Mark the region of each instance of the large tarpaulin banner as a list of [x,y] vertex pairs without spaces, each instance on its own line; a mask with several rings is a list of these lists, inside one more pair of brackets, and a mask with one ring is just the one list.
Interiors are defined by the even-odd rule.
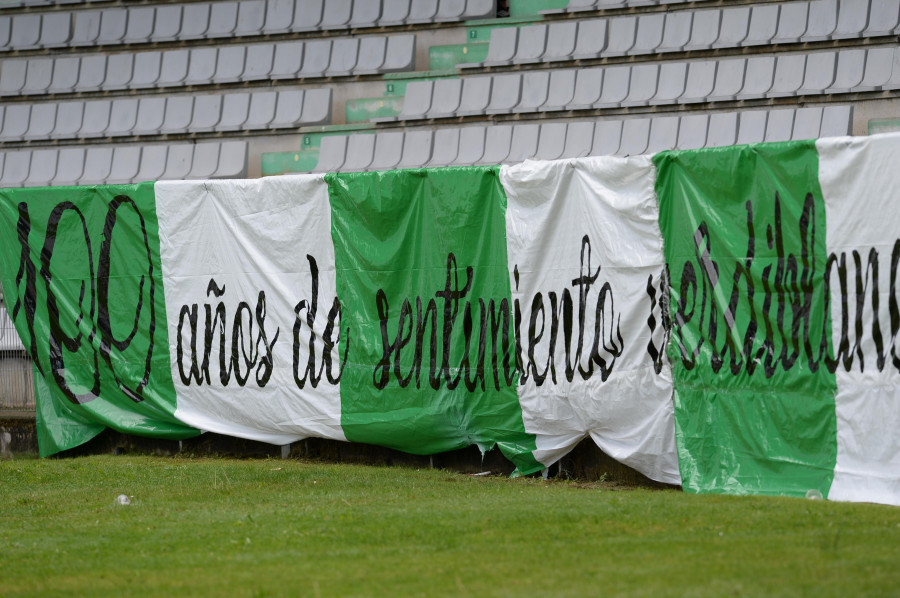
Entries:
[[498,448],[525,474],[547,468],[588,435],[608,454],[655,480],[682,485],[687,491],[803,495],[814,489],[829,498],[900,504],[900,362],[895,343],[900,324],[895,285],[900,254],[900,218],[890,206],[893,190],[900,187],[900,137],[887,135],[662,153],[650,157],[581,159],[486,167],[273,177],[255,180],[157,182],[140,185],[0,190],[0,270],[6,305],[34,365],[41,453],[47,455],[79,445],[105,428],[165,438],[185,438],[205,430],[284,445],[309,436],[377,444],[423,455],[465,447]]

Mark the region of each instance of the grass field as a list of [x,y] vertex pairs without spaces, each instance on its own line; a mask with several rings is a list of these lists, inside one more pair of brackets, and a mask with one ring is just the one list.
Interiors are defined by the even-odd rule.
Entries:
[[[687,495],[676,490],[622,489],[610,484],[468,476],[437,470],[337,465],[289,460],[245,460],[101,456],[58,460],[0,460],[0,595],[450,596],[897,596],[900,592],[900,508],[799,499]],[[131,497],[131,505],[119,506],[114,500],[122,493]]]

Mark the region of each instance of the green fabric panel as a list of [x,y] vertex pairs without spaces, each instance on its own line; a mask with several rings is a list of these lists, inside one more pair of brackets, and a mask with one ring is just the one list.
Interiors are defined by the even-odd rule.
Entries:
[[683,486],[687,491],[803,495],[812,488],[827,496],[836,459],[835,379],[826,366],[831,354],[831,329],[824,274],[826,263],[825,210],[818,178],[818,159],[813,142],[791,142],[688,151],[664,152],[655,156],[660,218],[671,279],[672,334],[668,351],[674,368],[676,433]]
[[[490,300],[497,314],[502,301],[512,310],[506,247],[505,222],[506,198],[498,178],[498,167],[469,167],[434,170],[414,170],[326,175],[331,199],[338,293],[342,306],[342,325],[349,328],[350,356],[341,380],[342,426],[348,440],[381,445],[421,455],[453,450],[475,444],[485,451],[497,445],[522,473],[531,473],[544,467],[534,459],[535,437],[525,432],[516,389],[513,318],[498,321],[495,346],[491,329]],[[502,366],[504,350],[511,357],[510,380]],[[483,361],[479,357],[480,339],[485,339]],[[508,326],[507,345],[503,347],[503,325]],[[421,352],[416,360],[417,337],[422,337]],[[435,352],[431,350],[432,329],[435,337]],[[423,326],[416,324],[421,310]],[[486,316],[486,331],[482,327],[482,316]],[[491,356],[498,355],[496,370]],[[430,304],[435,308],[426,320]]]
[[186,438],[199,432],[178,422],[174,416],[176,397],[171,377],[157,220],[152,182],[134,185],[16,189],[0,190],[0,226],[6,242],[0,250],[0,272],[6,303],[19,335],[34,363],[41,453],[47,455],[82,444],[106,426],[125,432],[165,438]]

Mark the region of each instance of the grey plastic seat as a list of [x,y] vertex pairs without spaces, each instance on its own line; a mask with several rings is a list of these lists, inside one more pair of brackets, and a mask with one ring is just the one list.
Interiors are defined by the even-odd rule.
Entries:
[[824,92],[828,94],[841,93],[848,93],[855,87],[861,83],[865,70],[866,54],[866,50],[862,49],[844,49],[838,53],[837,64],[835,70],[834,82]]
[[72,31],[72,15],[67,12],[58,12],[54,13],[46,13],[41,16],[41,31],[39,44],[43,48],[52,48],[65,47],[71,39]]
[[492,81],[492,76],[476,76],[463,79],[463,84],[459,108],[456,112],[457,116],[484,114],[490,100]]
[[127,136],[132,135],[137,122],[137,117],[139,102],[138,98],[114,98],[111,103],[109,123],[104,135],[111,137]]
[[246,57],[241,77],[241,81],[250,81],[266,79],[273,68],[273,62],[275,51],[275,44],[267,43],[263,44],[254,44],[246,47]]
[[793,135],[795,109],[778,109],[769,111],[766,124],[764,141],[769,142],[775,142],[788,141],[796,138]]
[[620,146],[616,155],[629,156],[646,154],[649,142],[651,119],[643,118],[625,120],[622,124],[622,134]]
[[54,60],[51,58],[35,58],[28,60],[28,64],[25,81],[20,93],[24,95],[36,95],[46,93],[51,84],[53,72]]
[[25,85],[28,60],[7,60],[3,61],[0,71],[0,95],[7,96],[17,95]]
[[487,128],[484,133],[483,150],[477,161],[473,162],[475,164],[486,164],[490,165],[499,164],[505,161],[509,154],[512,146],[512,142],[513,126],[504,124],[500,125],[494,125]]
[[107,184],[126,184],[134,181],[140,169],[141,153],[141,146],[116,146],[113,151],[112,162],[109,175],[107,179]]
[[106,184],[111,172],[113,148],[106,146],[92,146],[87,149],[85,159],[84,171],[78,184],[85,185],[95,185]]
[[881,86],[882,89],[887,90],[892,90],[900,88],[900,48],[895,47],[893,50],[893,64],[890,78]]
[[682,11],[666,13],[662,40],[657,48],[657,52],[661,53],[672,52],[680,52],[690,41],[694,11]]
[[829,106],[824,108],[822,118],[822,122],[819,136],[823,137],[842,136],[851,135],[853,106]]
[[168,5],[160,5],[155,7],[155,20],[152,38],[154,42],[163,42],[176,40],[180,34],[183,16],[182,4],[170,4]]
[[210,3],[209,25],[205,33],[205,37],[211,39],[231,36],[236,28],[238,11],[238,2],[232,1],[219,1]]
[[522,74],[522,88],[520,100],[512,110],[517,113],[536,112],[547,101],[548,97],[550,77],[550,72],[545,70],[538,71],[528,71]]
[[638,55],[655,53],[662,42],[665,24],[665,15],[661,13],[657,14],[646,14],[642,15],[638,18],[635,42],[629,53],[633,55]]
[[722,10],[721,23],[718,39],[713,44],[712,48],[732,48],[739,47],[747,37],[749,29],[751,11],[751,7],[731,7]]
[[315,40],[306,43],[304,47],[304,53],[302,66],[295,76],[302,78],[320,77],[324,75],[330,61],[332,42],[331,40]]
[[[602,68],[591,68],[587,69],[581,69],[577,71],[572,99],[570,104],[566,104],[566,109],[570,110],[590,108],[599,100],[603,87],[604,77],[606,71]],[[617,67],[622,68],[628,69],[628,67]]]
[[269,124],[269,128],[295,128],[301,124],[304,105],[304,90],[288,89],[290,90],[282,90],[277,92],[276,105],[273,119]]
[[211,178],[228,178],[232,179],[241,178],[246,178],[247,172],[248,145],[246,141],[225,141],[220,144],[220,150],[217,170]]
[[155,82],[157,87],[178,86],[182,85],[187,75],[190,58],[191,53],[201,49],[193,50],[171,50],[162,52],[161,66],[159,79]]
[[433,148],[431,156],[425,166],[434,167],[447,166],[456,160],[459,151],[460,133],[461,129],[457,128],[440,128],[435,131],[433,139]]
[[277,92],[271,91],[256,91],[251,94],[247,119],[244,126],[250,129],[267,129],[274,118],[277,99]]
[[716,73],[719,65],[719,61],[710,60],[692,62],[688,64],[687,75],[684,94],[678,98],[678,103],[699,103],[706,102],[708,97],[712,94],[716,83]]
[[375,134],[374,157],[368,167],[369,170],[387,170],[396,168],[402,158],[404,141],[404,133],[400,131],[389,131]]
[[547,99],[539,108],[540,111],[548,111],[563,110],[566,106],[574,101],[574,97],[576,82],[576,75],[577,71],[574,69],[555,69],[550,72],[550,77],[548,87]]
[[515,48],[515,53],[511,61],[516,64],[524,64],[540,62],[545,52],[547,38],[548,26],[544,24],[525,26],[519,29],[519,38]]
[[574,52],[577,38],[578,23],[573,21],[571,22],[552,22],[548,24],[547,40],[545,51],[541,59],[546,62],[569,60]]
[[541,129],[541,125],[528,123],[526,124],[518,124],[513,127],[513,132],[510,150],[508,155],[503,163],[516,163],[535,158],[538,152],[538,146]]
[[195,145],[191,144],[176,144],[169,146],[166,158],[166,163],[164,173],[160,176],[160,180],[182,180],[186,178],[191,169]]
[[[180,75],[181,71],[180,61],[171,58],[167,61],[171,53],[167,52],[163,57],[163,74],[162,81],[178,81],[185,85],[202,85],[211,83],[216,72],[218,49],[213,47],[192,48],[187,59],[187,69],[180,81],[174,71],[171,76],[167,76],[167,68],[175,69]],[[172,65],[177,63],[177,67]],[[167,83],[171,85],[176,83]]]
[[383,36],[365,37],[360,40],[359,53],[359,57],[353,72],[359,75],[379,73],[384,64],[386,57],[387,37]]
[[52,139],[62,139],[75,138],[82,126],[84,113],[84,101],[73,101],[61,102],[57,104],[57,116],[53,132],[48,136]]
[[24,50],[39,47],[40,43],[41,29],[41,14],[19,14],[12,17],[11,35],[9,44],[12,49],[19,50]]
[[3,117],[3,127],[0,136],[5,141],[19,141],[24,137],[29,127],[31,108],[31,104],[11,104],[6,106]]
[[891,77],[894,59],[894,49],[890,48],[874,48],[866,51],[865,71],[861,82],[853,88],[853,92],[876,91],[881,90],[883,86],[887,84]]
[[495,127],[471,126],[460,128],[459,145],[458,154],[452,164],[457,166],[468,165],[474,165],[484,156],[486,129]]
[[683,48],[684,51],[692,51],[708,49],[712,47],[719,37],[721,17],[721,9],[704,10],[696,11],[692,20],[691,37],[689,41]]
[[466,8],[466,0],[439,0],[438,9],[433,20],[436,22],[458,21],[462,18]]
[[736,113],[715,113],[710,115],[708,134],[706,143],[706,147],[719,147],[733,145],[736,143],[738,117]]
[[895,30],[900,22],[900,0],[871,0],[868,27],[862,32],[861,37],[874,37],[887,36],[895,34]]
[[168,96],[166,100],[165,115],[160,132],[165,134],[182,133],[187,131],[192,119],[194,98],[193,96]]
[[179,40],[203,39],[209,26],[210,12],[210,3],[183,3],[182,24],[178,36]]
[[208,179],[217,171],[221,147],[219,143],[215,142],[195,144],[189,171],[184,178],[188,179]]
[[462,16],[465,20],[494,18],[496,14],[496,4],[494,0],[467,0],[466,3],[465,11]]
[[806,32],[802,36],[803,42],[810,42],[830,39],[836,28],[837,24],[837,17],[838,5],[837,0],[811,0],[809,3],[809,14]]
[[714,87],[707,99],[709,101],[721,101],[734,100],[741,91],[744,85],[744,78],[747,59],[729,59],[718,61],[716,69],[716,75]]
[[104,55],[92,55],[88,56],[83,56],[80,61],[77,84],[74,90],[81,91],[96,91],[101,89],[106,77],[106,67],[107,57]]
[[402,108],[397,118],[400,120],[418,119],[425,118],[432,103],[432,94],[434,87],[434,81],[428,80],[408,82]]
[[132,79],[134,64],[134,53],[129,53],[113,54],[108,55],[107,60],[106,76],[102,85],[103,90],[120,90],[128,88]]
[[841,0],[839,8],[837,23],[833,33],[830,35],[831,39],[840,39],[859,38],[865,30],[869,22],[870,6],[870,0]]
[[649,101],[650,105],[673,104],[684,94],[687,78],[688,63],[682,62],[666,62],[661,65],[659,69],[659,78],[657,88],[655,93]]
[[657,117],[650,120],[650,124],[649,137],[646,149],[646,153],[653,154],[663,151],[673,150],[678,147],[679,118],[675,116]]
[[303,110],[301,118],[301,122],[306,125],[317,125],[331,123],[332,90],[325,88],[323,89],[308,89],[304,91],[303,102]]
[[77,135],[84,138],[92,138],[104,136],[110,122],[111,104],[111,100],[89,100],[84,102],[84,113],[82,125]]
[[658,85],[659,73],[659,65],[653,64],[639,64],[631,67],[629,89],[627,95],[620,104],[622,106],[640,106],[647,105],[656,93]]
[[352,0],[327,0],[324,5],[322,19],[319,25],[322,30],[327,30],[344,29],[349,28],[353,2]]
[[776,5],[757,5],[750,8],[750,17],[747,35],[740,44],[743,46],[750,46],[769,45],[777,33],[780,6]]
[[223,46],[218,49],[215,71],[212,77],[212,81],[218,84],[236,82],[241,81],[244,73],[245,61],[247,49],[245,46]]
[[534,158],[542,160],[554,160],[562,158],[565,150],[567,123],[545,123],[540,125],[540,128],[537,148]]
[[610,21],[610,26],[607,32],[607,43],[605,48],[602,53],[603,56],[626,56],[635,44],[637,23],[637,18],[626,16],[616,18]]
[[155,7],[132,7],[127,9],[127,25],[121,41],[126,44],[136,44],[145,43],[151,40],[154,35],[156,11]]
[[709,123],[709,115],[703,114],[691,114],[680,118],[678,129],[678,137],[676,147],[681,150],[694,149],[705,147]]
[[565,146],[561,158],[573,158],[589,156],[592,148],[595,126],[594,122],[571,122],[567,124]]
[[771,40],[773,44],[780,44],[795,43],[799,41],[806,31],[808,22],[809,2],[794,2],[792,3],[785,3],[780,6],[780,10],[777,30],[773,39]]
[[[45,92],[52,94],[59,93],[70,93],[77,88],[80,72],[81,58],[77,57],[59,57],[54,60],[53,75],[50,85]],[[23,61],[6,61],[0,74],[0,84],[2,84],[2,75],[10,69],[9,67]]]
[[741,144],[758,143],[764,141],[766,130],[766,123],[768,116],[768,111],[762,110],[740,112],[739,118],[738,133],[736,143]]
[[223,95],[222,112],[221,117],[216,126],[216,131],[232,131],[241,129],[246,121],[249,113],[250,93],[246,92],[237,92]]
[[775,61],[775,56],[753,56],[747,59],[744,83],[738,96],[739,99],[755,99],[764,97],[772,87],[774,81]]
[[615,155],[618,151],[621,144],[623,122],[620,120],[601,120],[596,123],[594,130],[592,144],[588,156],[594,156]]
[[80,147],[63,147],[59,149],[56,172],[51,183],[54,186],[69,186],[76,185],[81,178],[84,170],[85,149]]
[[223,94],[203,94],[194,97],[193,111],[190,123],[187,128],[190,133],[199,132],[214,131],[219,122],[222,112]]
[[39,187],[50,186],[55,176],[58,162],[58,150],[54,149],[37,149],[32,152],[28,177],[22,184],[26,187]]
[[437,118],[453,116],[459,108],[462,94],[463,79],[457,78],[450,79],[440,79],[435,81],[431,107],[428,112],[429,118]]
[[378,21],[378,25],[383,26],[394,26],[404,24],[410,13],[411,5],[411,0],[382,0],[382,10]]
[[797,109],[794,118],[794,122],[792,136],[793,140],[805,140],[819,138],[823,108],[819,107],[805,107]]
[[160,144],[155,145],[147,145],[142,148],[140,165],[138,173],[134,178],[134,182],[155,181],[160,179],[165,171],[168,146]]
[[134,57],[134,64],[132,80],[129,85],[133,89],[141,89],[153,87],[157,82],[160,76],[162,61],[162,53],[157,51],[144,52],[136,53]]
[[242,0],[238,5],[238,9],[236,25],[233,31],[233,35],[238,36],[257,35],[261,33],[265,22],[266,10],[267,4],[265,0]]
[[[9,44],[11,37],[11,24],[12,18],[8,15],[0,15],[0,48],[6,48]],[[0,173],[2,173],[2,162],[0,162]],[[3,154],[0,154],[1,158]]]
[[628,94],[630,86],[630,79],[633,67],[625,66],[608,67],[604,70],[602,87],[599,99],[594,104],[594,108],[613,107],[617,107],[624,101]]
[[820,94],[834,83],[836,73],[837,59],[837,52],[815,52],[807,55],[806,60],[806,71],[802,86],[798,91],[798,95]]
[[354,2],[352,8],[349,24],[350,28],[368,28],[376,26],[381,16],[383,1],[377,2]]
[[782,54],[777,57],[772,87],[767,94],[770,97],[782,97],[795,95],[803,84],[807,60],[807,56],[802,54]]
[[607,30],[608,22],[605,18],[592,20],[582,21],[578,23],[577,36],[575,47],[571,57],[573,59],[587,59],[600,57],[607,45]]
[[78,11],[73,14],[74,18],[72,34],[70,42],[71,46],[85,46],[95,44],[100,33],[100,26],[102,13],[98,10],[89,10],[87,11]]
[[492,78],[490,99],[485,111],[486,114],[499,114],[511,112],[521,99],[521,92],[522,78],[520,74],[506,74],[494,75]]
[[415,63],[415,35],[393,35],[388,37],[384,63],[379,70],[384,73],[413,71]]
[[3,161],[2,186],[5,187],[21,187],[27,178],[30,168],[32,154],[29,150],[7,151]]
[[334,40],[331,46],[330,60],[325,71],[325,75],[330,77],[343,76],[349,76],[355,68],[358,60],[360,47],[360,42],[359,38],[351,37],[344,37]]
[[27,131],[23,137],[27,140],[39,140],[48,139],[55,128],[57,112],[57,103],[37,103],[32,106]]
[[438,0],[414,0],[411,4],[410,12],[406,20],[408,24],[429,23],[434,21],[438,8]]
[[[295,4],[294,0],[267,0],[264,21],[261,33],[271,34],[284,33],[291,31],[291,25],[294,19],[295,9]],[[321,3],[320,5],[320,15],[321,13]]]
[[102,11],[99,34],[96,41],[99,45],[118,44],[122,43],[126,33],[128,14],[128,10],[114,9],[109,9]]
[[135,135],[156,135],[161,131],[165,116],[166,98],[159,96],[153,96],[151,97],[144,97],[139,99],[136,121],[133,131]]
[[346,135],[325,136],[321,140],[318,163],[314,169],[315,172],[334,172],[340,170],[344,163],[346,157],[348,141],[349,136]]
[[402,154],[396,168],[420,168],[425,166],[431,158],[434,137],[435,133],[430,130],[415,130],[413,131],[407,131],[404,136]]
[[296,32],[319,30],[322,20],[324,12],[324,0],[295,0],[294,18],[291,27],[291,31]]

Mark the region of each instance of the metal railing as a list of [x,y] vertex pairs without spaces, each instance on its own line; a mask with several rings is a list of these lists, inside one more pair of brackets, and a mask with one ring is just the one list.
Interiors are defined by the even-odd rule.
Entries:
[[33,369],[31,360],[13,325],[5,306],[0,302],[0,415],[12,413],[22,414],[35,411],[35,396],[33,378]]

